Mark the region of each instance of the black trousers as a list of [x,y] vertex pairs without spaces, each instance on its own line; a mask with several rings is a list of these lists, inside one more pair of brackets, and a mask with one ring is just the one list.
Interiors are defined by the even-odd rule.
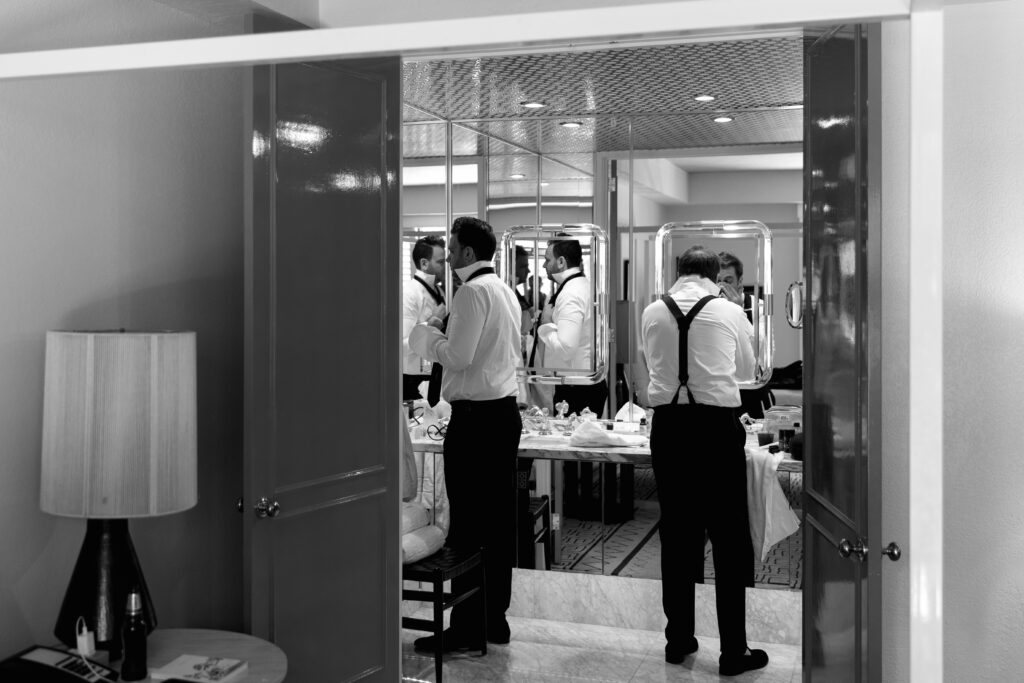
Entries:
[[[516,550],[516,476],[517,454],[521,430],[521,420],[515,396],[489,401],[454,401],[444,443],[445,480],[450,507],[450,526],[446,544],[454,548],[484,548],[486,579],[486,620],[489,634],[500,635],[507,627],[505,613],[510,603],[512,571]],[[475,642],[480,638],[480,613],[484,608],[484,596],[479,593],[452,608],[451,625],[466,641]],[[453,588],[458,592],[468,577],[456,577]]]
[[694,633],[695,583],[703,583],[705,539],[711,539],[715,572],[716,605],[722,654],[742,654],[747,648],[745,625],[745,587],[753,585],[753,552],[749,529],[746,490],[745,434],[734,408],[699,405],[662,405],[655,408],[651,438],[652,460],[661,511],[659,530],[662,547],[663,608],[667,617],[666,638],[669,643],[685,644]]
[[430,375],[417,375],[403,374],[403,387],[402,402],[420,399],[426,397],[421,395],[418,389],[419,384],[430,379]]

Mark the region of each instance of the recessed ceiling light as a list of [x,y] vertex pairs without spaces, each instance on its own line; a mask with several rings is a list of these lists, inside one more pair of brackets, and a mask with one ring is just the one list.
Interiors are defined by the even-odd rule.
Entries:
[[714,122],[719,123],[726,123],[734,121],[733,117],[725,115],[721,115],[714,118]]
[[576,121],[565,121],[558,124],[566,128],[571,128],[573,129],[581,127],[583,125],[582,122]]
[[714,101],[717,97],[710,95],[698,95],[694,97],[694,101],[703,102],[709,102]]
[[535,109],[542,108],[548,106],[545,103],[537,101],[525,101],[520,103],[520,105],[528,109]]
[[546,182],[542,182],[539,184],[543,187],[549,186],[550,183]]
[[509,178],[514,180],[518,180],[525,179],[527,175],[520,173],[510,174]]

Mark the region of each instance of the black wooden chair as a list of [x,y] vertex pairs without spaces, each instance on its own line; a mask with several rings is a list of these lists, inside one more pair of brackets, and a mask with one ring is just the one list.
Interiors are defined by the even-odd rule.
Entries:
[[[459,550],[445,547],[434,554],[416,562],[403,565],[403,580],[432,583],[432,591],[403,588],[402,599],[426,601],[433,604],[433,620],[410,617],[402,617],[402,626],[409,629],[433,632],[437,645],[435,652],[436,683],[442,683],[444,611],[478,592],[485,596],[486,579],[483,558],[483,549],[469,550]],[[474,574],[480,579],[458,593],[454,592],[454,582],[451,594],[443,591],[444,582],[468,573]],[[483,639],[481,654],[487,654],[486,630],[486,617],[482,615],[481,632]],[[486,597],[485,604],[481,614],[486,615]]]

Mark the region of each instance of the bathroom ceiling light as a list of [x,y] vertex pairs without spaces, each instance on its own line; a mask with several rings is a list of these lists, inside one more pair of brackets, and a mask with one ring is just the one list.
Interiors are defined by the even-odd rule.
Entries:
[[714,96],[704,94],[706,95],[698,95],[693,98],[695,101],[702,102],[710,102],[715,100],[717,98]]
[[515,180],[521,180],[526,178],[526,175],[521,173],[514,173],[509,176],[510,179]]
[[712,120],[717,123],[726,123],[734,121],[733,117],[726,115],[719,115]]
[[560,126],[567,128],[573,129],[581,127],[583,124],[579,121],[563,121],[565,122],[560,122]]
[[545,103],[536,101],[524,101],[519,104],[528,109],[538,109],[547,106]]
[[541,181],[540,186],[545,187],[549,186],[551,184],[548,182],[542,182]]

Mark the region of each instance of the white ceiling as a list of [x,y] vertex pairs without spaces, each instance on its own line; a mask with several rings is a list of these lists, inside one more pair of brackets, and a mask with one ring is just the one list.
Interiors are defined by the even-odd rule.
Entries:
[[728,155],[692,157],[670,157],[666,159],[684,171],[692,173],[738,171],[802,170],[803,164],[803,156],[801,152],[783,153]]

